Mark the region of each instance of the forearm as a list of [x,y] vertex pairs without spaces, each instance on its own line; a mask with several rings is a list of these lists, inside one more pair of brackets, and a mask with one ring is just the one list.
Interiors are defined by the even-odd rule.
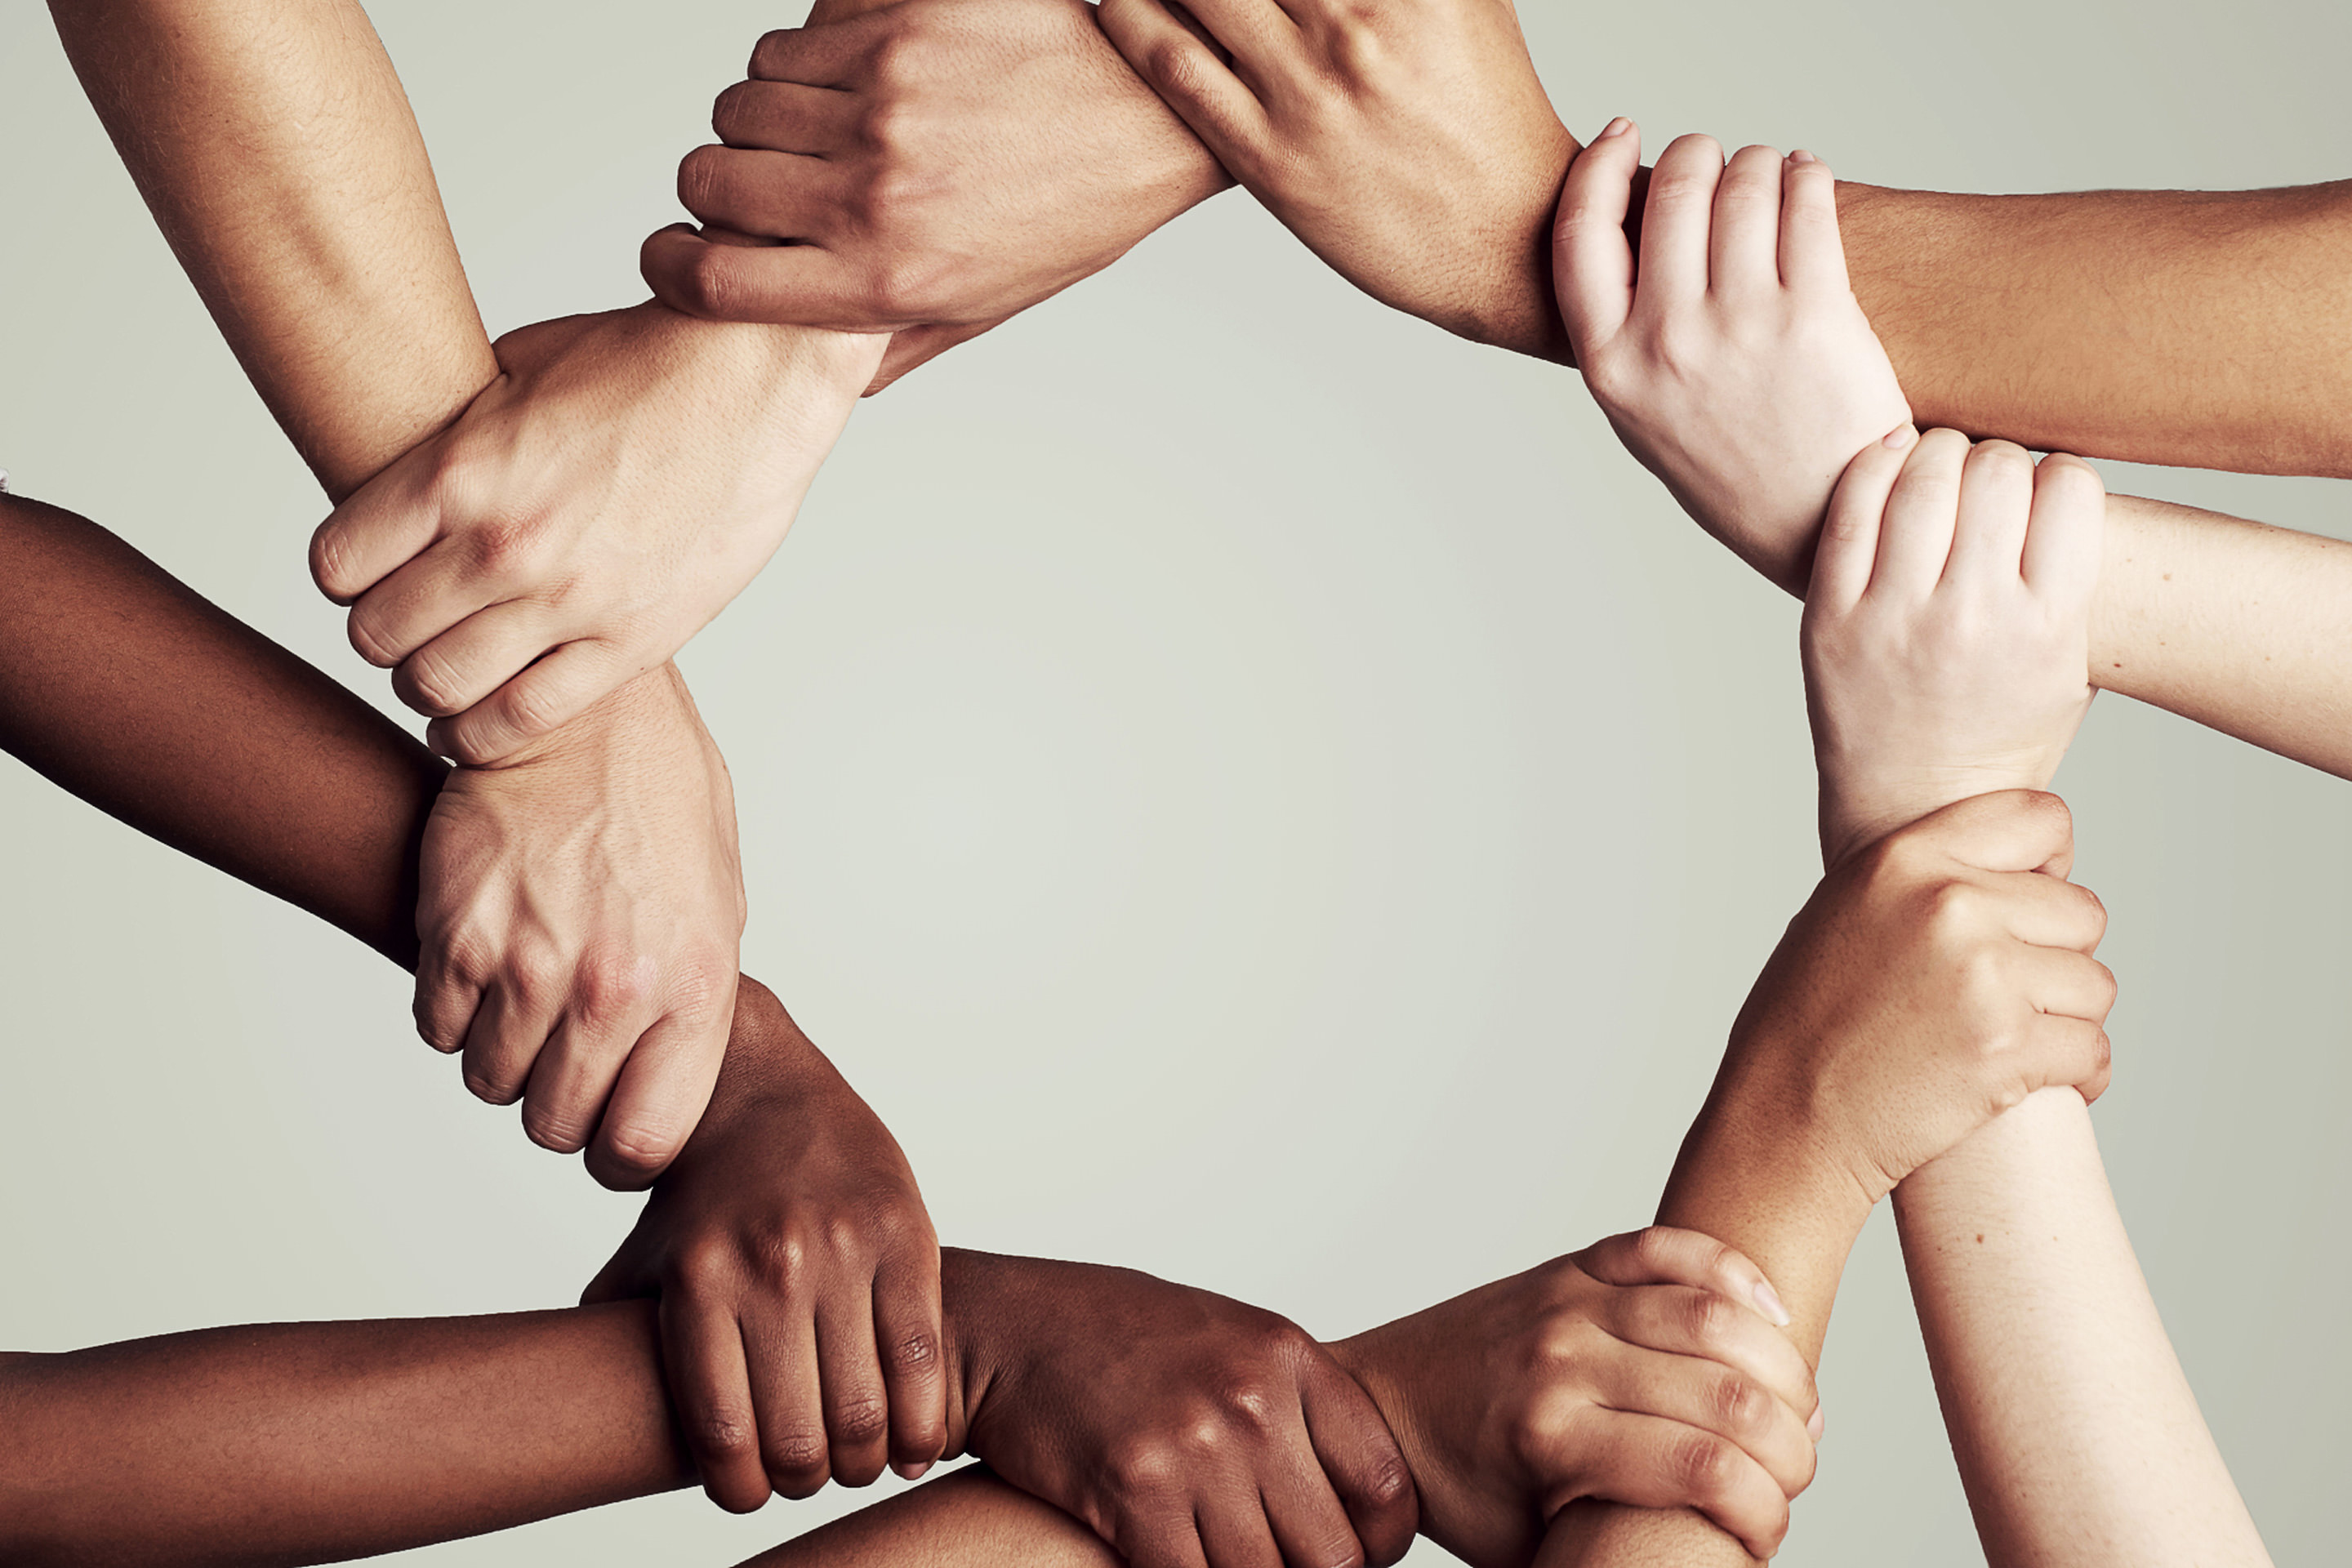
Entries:
[[143,832],[318,915],[404,965],[415,963],[417,847],[445,768],[415,742],[335,681],[215,607],[96,524],[36,501],[0,498],[0,745],[63,787]]
[[442,207],[425,145],[391,62],[354,0],[53,0],[52,12],[74,67],[163,232],[254,384],[330,494],[339,499],[460,411],[497,373]]
[[[1726,1086],[1720,1084],[1681,1151],[1658,1213],[1658,1223],[1696,1230],[1740,1249],[1772,1280],[1792,1321],[1786,1330],[1811,1363],[1818,1365],[1842,1269],[1872,1207],[1865,1194],[1850,1181],[1827,1173],[1811,1173],[1755,1130],[1750,1120],[1727,1113]],[[1738,1542],[1695,1511],[1639,1510],[1588,1501],[1573,1504],[1557,1517],[1536,1560],[1541,1568],[1633,1568],[1636,1565],[1674,1564],[1680,1568],[1744,1568],[1753,1561]]]
[[472,1534],[684,1485],[693,1479],[664,1402],[653,1302],[467,1319],[272,1325],[205,1331],[62,1354],[9,1357],[0,1372],[0,1556],[14,1563],[152,1562],[255,1564],[364,1556]]
[[2260,1538],[2206,1427],[2143,1279],[2104,1174],[2086,1108],[2076,1093],[2044,1090],[1899,1185],[1895,1206],[1913,1290],[1944,1415],[1985,1552],[1993,1567],[2268,1563]]
[[2352,544],[2162,502],[2118,495],[2108,501],[2106,560],[2091,622],[2093,681],[2339,776],[2352,777],[2352,666],[2342,655],[2352,624]]
[[1015,1562],[1026,1568],[1120,1568],[1123,1560],[1089,1530],[1061,1511],[1011,1486],[982,1467],[971,1467],[896,1495],[761,1553],[742,1568],[991,1568]]
[[1890,354],[1920,421],[2044,449],[2146,462],[2281,473],[2352,475],[2352,182],[2287,189],[2221,193],[2120,191],[2029,195],[1969,195],[1841,185],[1839,213],[1853,289]]

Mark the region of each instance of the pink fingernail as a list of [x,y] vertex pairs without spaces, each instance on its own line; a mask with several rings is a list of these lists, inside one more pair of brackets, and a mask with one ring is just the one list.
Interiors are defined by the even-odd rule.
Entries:
[[1883,444],[1890,449],[1903,449],[1917,438],[1917,431],[1913,425],[1906,423],[1890,431],[1883,439]]
[[1816,1410],[1809,1419],[1807,1428],[1811,1440],[1818,1445],[1825,1431],[1825,1419],[1822,1406],[1817,1405]]
[[1797,164],[1808,164],[1819,162],[1816,156],[1808,151],[1799,149],[1789,154],[1789,162]]
[[1596,140],[1604,140],[1622,135],[1631,129],[1632,121],[1627,117],[1620,116],[1613,119],[1600,133]]
[[1787,1328],[1793,1320],[1769,1281],[1759,1280],[1753,1289],[1752,1295],[1760,1310],[1777,1326]]

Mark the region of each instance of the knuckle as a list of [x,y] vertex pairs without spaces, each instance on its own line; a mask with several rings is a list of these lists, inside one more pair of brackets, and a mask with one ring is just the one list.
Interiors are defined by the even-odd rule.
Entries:
[[858,1390],[845,1397],[831,1414],[828,1424],[835,1440],[846,1447],[862,1447],[879,1440],[887,1435],[888,1425],[888,1406],[880,1393],[870,1390]]
[[805,1279],[811,1269],[811,1248],[803,1233],[788,1220],[773,1226],[759,1237],[753,1256],[761,1279],[780,1290],[793,1289]]
[[1730,1444],[1710,1434],[1693,1432],[1684,1434],[1674,1441],[1668,1458],[1670,1477],[1683,1496],[1696,1500],[1717,1499],[1729,1489],[1735,1468],[1734,1449]]
[[936,1337],[927,1329],[902,1334],[882,1349],[886,1368],[892,1375],[904,1376],[929,1372],[939,1363],[939,1346]]
[[691,1450],[707,1460],[730,1460],[749,1458],[756,1452],[755,1428],[748,1412],[730,1404],[720,1404],[694,1414],[684,1421],[684,1434]]
[[[412,706],[434,717],[446,717],[460,712],[465,706],[463,678],[451,666],[446,656],[430,644],[399,662],[401,679]],[[352,637],[356,645],[360,633],[355,619]],[[380,662],[371,654],[370,662]]]
[[1739,1373],[1727,1373],[1717,1378],[1712,1397],[1716,1412],[1728,1432],[1744,1436],[1761,1431],[1769,1418],[1769,1397],[1761,1387]]
[[359,581],[351,563],[352,550],[345,531],[337,527],[331,516],[314,531],[310,550],[310,566],[313,582],[326,597],[338,603],[346,602],[367,585]]
[[1108,1471],[1119,1491],[1131,1495],[1148,1495],[1170,1487],[1182,1472],[1183,1465],[1166,1439],[1157,1435],[1130,1435],[1115,1441],[1106,1458]]
[[576,1152],[585,1145],[590,1118],[575,1106],[562,1104],[548,1109],[533,1103],[525,1108],[523,1121],[526,1135],[536,1144],[555,1152],[566,1154]]
[[680,161],[677,179],[677,196],[681,205],[705,221],[710,221],[722,206],[725,194],[729,148],[706,143],[688,152]]
[[1712,1351],[1727,1345],[1737,1332],[1739,1309],[1721,1296],[1707,1290],[1696,1290],[1685,1300],[1686,1327],[1692,1342],[1705,1351]]
[[829,1447],[824,1434],[786,1429],[761,1438],[761,1462],[781,1490],[803,1493],[813,1488],[810,1483],[820,1482],[827,1468]]
[[665,1168],[681,1146],[681,1140],[670,1130],[649,1122],[627,1121],[605,1133],[604,1144],[612,1161],[625,1171],[636,1176],[649,1176]]
[[638,1008],[650,999],[655,990],[655,962],[651,956],[608,945],[599,945],[582,956],[573,978],[574,997],[584,1016],[591,1021],[606,1021]]

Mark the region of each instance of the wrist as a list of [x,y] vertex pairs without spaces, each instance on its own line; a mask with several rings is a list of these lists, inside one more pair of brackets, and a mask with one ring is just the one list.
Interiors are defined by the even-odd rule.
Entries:
[[[1779,1043],[1735,1041],[1723,1069],[1684,1142],[1666,1199],[1670,1206],[1685,1171],[1738,1173],[1741,1204],[1801,1222],[1820,1241],[1858,1236],[1876,1202],[1895,1184],[1843,1129],[1822,1098],[1823,1086],[1799,1075],[1744,1070],[1744,1063],[1779,1064],[1802,1061],[1802,1055]],[[1717,1235],[1706,1224],[1678,1216],[1669,1222]]]
[[852,406],[871,380],[890,339],[887,333],[855,333],[799,325],[720,320],[688,315],[654,299],[622,312],[644,336],[645,348],[659,356],[673,374],[689,375],[719,388],[752,410],[787,416],[803,411],[808,405]]

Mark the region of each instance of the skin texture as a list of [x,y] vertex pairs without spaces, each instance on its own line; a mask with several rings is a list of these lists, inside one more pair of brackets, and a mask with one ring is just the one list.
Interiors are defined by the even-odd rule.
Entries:
[[[641,260],[662,301],[698,317],[736,320],[787,317],[866,330],[886,323],[897,332],[875,389],[944,348],[994,325],[1109,265],[1139,239],[1230,183],[1181,121],[1126,68],[1082,0],[910,0],[878,13],[869,6],[822,5],[808,26],[767,34],[752,53],[747,78],[719,94],[712,119],[718,143],[691,152],[679,167],[679,199],[704,226],[672,226],[647,239]],[[1089,104],[1088,134],[1075,142],[1063,134],[1062,105]]]
[[[484,333],[452,245],[420,138],[390,64],[358,6],[344,0],[61,0],[52,10],[69,57],[158,221],[257,386],[331,497],[341,498],[466,412],[504,373]],[[663,730],[698,723],[673,672],[647,668],[628,696],[516,759],[546,766],[482,773],[467,784],[486,818],[529,801],[543,827],[503,841],[534,846],[538,858],[494,865],[479,845],[452,844],[473,882],[452,880],[436,853],[422,868],[427,978],[453,973],[482,999],[497,1034],[513,1034],[509,1016],[546,1022],[560,1048],[533,1125],[568,1134],[592,1128],[589,1169],[609,1184],[642,1185],[672,1156],[715,1079],[727,1038],[727,995],[741,921],[741,889],[716,886],[709,870],[733,855],[713,823],[698,854],[616,861],[597,853],[665,842],[598,831],[596,800],[553,796],[530,781],[566,768],[562,754],[627,754],[642,734],[647,759],[670,758],[684,770],[641,780],[646,795],[693,800],[710,795],[709,765],[698,749],[663,742]],[[636,1044],[597,1021],[583,1032],[556,1022],[593,1007],[612,973],[633,976],[651,966],[644,990],[673,1004],[651,1026],[657,1047],[634,1075],[624,1072]],[[567,426],[575,477],[601,496],[607,458],[634,432],[574,421]],[[437,1047],[459,1046],[472,1025],[446,1018],[448,1000],[420,991],[420,1016],[441,1026]],[[458,948],[490,932],[537,938],[529,950]],[[742,330],[679,322],[706,346]],[[633,889],[635,900],[582,901],[581,889]],[[658,422],[671,403],[607,405]],[[530,1052],[532,1041],[502,1043],[501,1058]],[[447,463],[460,476],[495,465]]]
[[401,700],[435,721],[428,736],[436,750],[467,763],[489,764],[522,754],[628,680],[661,665],[736,595],[774,553],[876,363],[881,341],[811,331],[695,322],[654,304],[541,323],[507,334],[494,347],[499,373],[447,430],[430,437],[345,500],[313,535],[312,574],[329,597],[352,605],[348,630],[356,651],[392,673]]
[[1768,147],[1743,148],[1727,164],[1712,138],[1683,137],[1665,151],[1651,178],[1639,227],[1639,268],[1626,229],[1640,159],[1639,130],[1616,120],[1571,166],[1557,222],[1560,306],[1585,383],[1627,447],[1711,533],[1770,580],[1801,592],[1832,491],[1853,453],[1893,429],[1910,427],[1910,410],[1885,354],[1850,291],[1838,231],[1834,184],[1827,166],[1801,153],[1784,160]]
[[[46,1426],[0,1423],[0,1544],[83,1562],[199,1536],[263,1558],[393,1549],[701,1478],[723,1500],[755,1505],[774,1480],[797,1492],[969,1449],[1120,1541],[1140,1563],[1254,1561],[1276,1541],[1301,1562],[1389,1562],[1414,1530],[1413,1476],[1433,1487],[1430,1526],[1504,1563],[1561,1495],[1686,1499],[1749,1538],[1778,1537],[1790,1494],[1810,1477],[1814,1393],[1795,1355],[1765,1319],[1755,1265],[1700,1237],[1645,1233],[1603,1245],[1329,1350],[1276,1315],[1129,1270],[939,1251],[904,1154],[766,989],[745,981],[713,1106],[588,1295],[605,1303],[654,1292],[630,1352],[666,1368],[674,1415],[660,1451],[564,1457],[613,1422],[509,1381],[504,1346],[542,1369],[535,1338],[436,1325],[338,1325],[184,1342],[168,1352],[0,1362],[0,1408],[19,1369]],[[405,958],[407,877],[443,766],[354,697],[205,603],[101,529],[39,502],[0,497],[0,733],[13,750],[81,796]],[[628,1443],[644,1444],[646,1398],[592,1372]],[[554,1314],[546,1331],[580,1354],[578,1331]],[[123,1429],[154,1434],[152,1447],[125,1450]],[[1381,1399],[1394,1400],[1404,1434],[1391,1437]],[[745,1390],[782,1389],[779,1403],[756,1406]],[[1714,1457],[1695,1473],[1676,1462],[1694,1449]],[[1223,1463],[1182,1463],[1203,1442]],[[516,1388],[511,1415],[485,1390]]]
[[2095,694],[2087,678],[2089,607],[2103,564],[2105,492],[2095,472],[2078,459],[2056,454],[2039,463],[2010,443],[1970,444],[1956,432],[1938,430],[1913,439],[1907,426],[1863,449],[1842,479],[1818,547],[1801,639],[1820,775],[1824,861],[1834,866],[1859,846],[1946,803],[2022,779],[2050,779]]
[[[215,313],[331,494],[343,494],[474,403],[499,374],[446,237],[412,118],[363,16],[343,1],[141,0],[98,9],[60,2],[59,29],[129,164],[206,298],[238,303]],[[547,1019],[575,1103],[553,1094],[538,1114],[549,1129],[595,1128],[587,1164],[609,1184],[640,1184],[674,1157],[699,1104],[722,1116],[741,904],[723,774],[674,669],[653,668],[511,766],[466,772],[423,843],[416,928],[430,943],[420,965],[422,1020],[447,1043],[456,1026],[447,992],[478,991],[490,1015],[482,1058],[497,1057],[499,1091],[538,1060],[508,1015]],[[893,1321],[936,1320],[936,1288],[912,1281],[919,1268],[867,1266],[928,1237],[928,1220],[885,1230],[886,1209],[867,1203],[835,1218],[853,1234],[874,1226],[872,1246],[802,1258],[792,1269],[749,1248],[845,1184],[839,1170],[795,1165],[768,1187],[734,1186],[710,1203],[666,1205],[649,1226],[672,1227],[666,1255],[737,1258],[664,1280],[673,1363],[696,1374],[679,1392],[694,1454],[716,1498],[734,1509],[757,1507],[770,1482],[744,1456],[762,1453],[759,1431],[824,1431],[827,1405],[894,1385],[870,1343],[829,1347],[814,1385],[797,1363],[749,1351],[742,1335],[785,1309],[812,1323],[823,1302],[898,1297]],[[856,1145],[888,1152],[871,1174],[877,1191],[912,1190],[903,1160],[878,1126],[864,1141],[793,1142],[813,1161]],[[627,763],[634,799],[675,802],[677,816],[624,827],[606,815],[616,760]],[[430,212],[440,243],[405,247],[376,231],[383,216]],[[571,450],[598,477],[622,433],[575,422]],[[896,1436],[937,1429],[937,1391],[929,1406],[891,1413]],[[324,180],[338,198],[287,211],[281,188]],[[335,258],[332,268],[274,271],[289,249]],[[669,1009],[632,1040],[618,1025],[644,1016],[643,995]],[[678,323],[705,347],[745,330]],[[583,1016],[602,1052],[570,1048]],[[382,407],[417,413],[404,427],[362,412]],[[788,1126],[800,1109],[769,1102],[767,1118]],[[302,116],[326,100],[339,107],[315,128]],[[709,1417],[751,1412],[759,1432]],[[609,1005],[614,974],[636,1001]],[[350,347],[389,342],[401,350],[377,357]],[[276,726],[240,733],[256,749]],[[656,1049],[629,1072],[646,1034]],[[510,944],[485,954],[473,946],[486,937]],[[804,1466],[772,1479],[799,1486]]]
[[[1853,288],[1921,421],[2045,450],[2265,472],[2352,474],[2352,280],[2339,262],[2352,225],[2352,182],[2231,193],[2111,192],[1983,196],[1842,184],[1843,243]],[[1201,45],[1160,0],[1112,0],[1100,12],[1105,31],[1204,143],[1192,189],[1211,188],[1230,169],[1306,241],[1370,293],[1474,338],[1564,359],[1569,342],[1554,309],[1554,256],[1543,238],[1579,144],[1547,105],[1505,0],[1225,0],[1189,9],[1234,60]],[[952,236],[951,251],[990,257],[993,289],[1041,298],[1095,256],[1120,254],[1138,240],[1139,206],[1089,183],[1080,195],[1029,150],[1043,144],[1091,150],[1132,91],[1117,82],[1087,98],[1076,64],[1097,45],[1076,30],[1030,37],[1068,57],[1030,66],[1075,89],[1055,98],[1010,90],[982,110],[970,79],[914,70],[863,89],[858,122],[919,126],[894,161],[866,160],[839,186],[776,174],[790,195],[730,196],[730,206],[793,205],[799,226],[856,232],[855,217],[920,191],[924,232]],[[673,304],[750,319],[801,320],[799,305],[750,281],[754,263],[692,248],[648,248],[649,281]],[[933,32],[942,6],[917,3],[884,9],[862,48],[877,58],[898,50],[893,31]],[[1135,152],[1135,192],[1168,185],[1160,142]],[[937,129],[984,112],[988,140]],[[1003,282],[1011,258],[1032,269],[1026,289]],[[810,214],[819,196],[839,203],[849,220]],[[932,259],[901,253],[896,263],[925,276]],[[952,148],[942,163],[912,163],[925,146]]]

